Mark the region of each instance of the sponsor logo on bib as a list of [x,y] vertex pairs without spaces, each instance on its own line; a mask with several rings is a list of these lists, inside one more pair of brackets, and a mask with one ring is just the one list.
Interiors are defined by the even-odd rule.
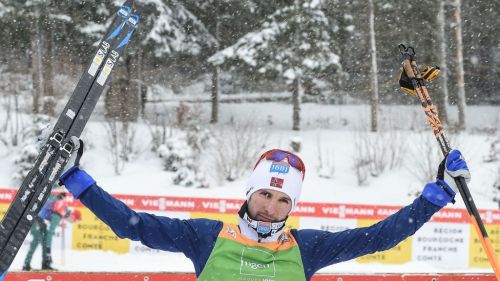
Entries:
[[241,253],[240,268],[240,274],[249,276],[262,277],[257,280],[274,280],[272,279],[260,279],[263,278],[275,278],[276,272],[274,255],[270,253],[263,250],[250,247],[245,247]]

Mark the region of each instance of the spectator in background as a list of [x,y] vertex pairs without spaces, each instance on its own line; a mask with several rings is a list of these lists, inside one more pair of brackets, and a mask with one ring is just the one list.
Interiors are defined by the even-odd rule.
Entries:
[[60,223],[62,219],[67,218],[71,222],[77,221],[81,219],[81,213],[77,210],[72,210],[67,206],[65,198],[66,194],[63,192],[59,194],[51,194],[47,201],[41,210],[30,231],[33,237],[33,239],[30,244],[29,249],[24,262],[23,271],[31,271],[31,262],[34,252],[40,243],[42,250],[42,261],[41,270],[55,270],[52,266],[51,245],[53,236],[57,227]]

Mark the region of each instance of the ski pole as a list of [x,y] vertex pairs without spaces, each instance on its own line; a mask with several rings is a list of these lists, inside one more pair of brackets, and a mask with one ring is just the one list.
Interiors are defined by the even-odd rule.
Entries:
[[[443,126],[439,118],[436,110],[423,79],[420,74],[415,58],[416,54],[414,48],[399,44],[399,50],[403,59],[403,70],[410,79],[424,111],[430,126],[440,146],[442,152],[445,157],[449,154],[451,148],[444,132]],[[487,232],[474,202],[472,196],[465,180],[462,176],[454,179],[464,202],[472,223],[481,242],[482,246],[495,273],[496,279],[500,281],[500,266]]]
[[61,222],[61,262],[61,266],[65,266],[65,253],[66,249],[65,240],[65,231],[66,223],[64,219],[64,217]]

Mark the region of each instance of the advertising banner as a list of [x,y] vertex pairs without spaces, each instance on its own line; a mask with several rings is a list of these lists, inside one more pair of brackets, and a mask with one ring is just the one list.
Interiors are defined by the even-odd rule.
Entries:
[[[361,264],[375,263],[395,265],[413,262],[425,262],[447,269],[489,268],[490,266],[466,210],[445,208],[433,216],[430,222],[426,224],[411,237],[403,241],[391,249],[358,258],[354,261]],[[333,232],[342,231],[358,227],[367,227],[397,212],[403,206],[390,206],[351,204],[318,203],[305,202],[299,204],[288,220],[288,227],[304,229],[316,229]],[[202,198],[162,196],[124,195],[123,194],[114,195],[135,211],[143,211],[157,215],[180,219],[205,218],[223,221],[227,223],[237,223],[237,213],[244,200],[234,199]],[[74,251],[100,250],[123,254],[129,253],[138,255],[157,254],[162,252],[145,247],[138,242],[118,238],[113,232],[78,201],[69,196],[66,199],[69,206],[81,210],[82,220],[73,224],[65,223],[65,245],[54,243],[54,248],[69,247]],[[479,210],[497,254],[500,258],[500,210]],[[4,214],[15,195],[15,189],[0,189],[0,217]],[[59,227],[54,238],[64,235]],[[29,235],[24,244],[30,243]]]

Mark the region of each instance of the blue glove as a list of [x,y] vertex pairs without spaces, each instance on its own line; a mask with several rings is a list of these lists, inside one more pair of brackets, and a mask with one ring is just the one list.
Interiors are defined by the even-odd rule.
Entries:
[[437,178],[441,179],[447,183],[451,187],[455,193],[459,193],[459,190],[455,182],[454,178],[463,177],[468,184],[471,180],[471,176],[467,164],[459,150],[452,150],[445,159],[444,158],[439,167],[438,172]]
[[470,183],[471,176],[467,164],[459,150],[452,150],[439,166],[436,182],[427,184],[424,188],[422,195],[436,205],[443,207],[450,202],[455,203],[454,197],[459,191],[454,179],[456,177],[464,177],[465,181]]
[[[459,150],[452,150],[448,155],[446,159],[446,171],[449,176],[453,178],[459,177],[463,177],[467,183],[469,183],[471,179],[471,175],[470,173],[466,162]],[[454,184],[454,179],[453,182]]]
[[89,188],[97,182],[94,179],[84,171],[79,169],[79,165],[75,165],[63,174],[60,178],[60,183],[64,185],[73,195],[77,199]]

